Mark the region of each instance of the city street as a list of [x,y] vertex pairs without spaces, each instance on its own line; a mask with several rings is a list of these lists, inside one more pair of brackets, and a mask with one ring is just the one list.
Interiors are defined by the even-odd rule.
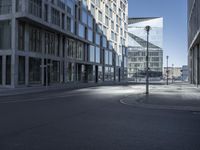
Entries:
[[188,84],[179,83],[174,85],[150,85],[150,94],[148,97],[144,95],[145,89],[145,85],[103,86],[99,87],[87,88],[69,91],[57,90],[49,92],[47,91],[35,93],[30,93],[7,96],[0,96],[0,150],[200,150],[200,89]]

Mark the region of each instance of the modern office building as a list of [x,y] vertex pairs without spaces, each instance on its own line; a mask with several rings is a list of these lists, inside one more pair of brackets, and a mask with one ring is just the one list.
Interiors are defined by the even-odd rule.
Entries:
[[144,78],[146,75],[146,58],[147,52],[146,54],[147,44],[147,32],[144,30],[147,25],[151,27],[151,29],[149,33],[149,67],[150,77],[155,78],[153,77],[158,78],[162,76],[163,64],[163,18],[157,17],[159,18],[129,18],[128,25],[128,78],[130,79],[134,79],[138,77]]
[[127,77],[127,51],[126,47],[128,46],[128,39],[127,35],[128,31],[128,0],[85,0],[87,4],[88,8],[91,12],[95,19],[98,24],[98,27],[108,39],[110,41],[109,44],[113,47],[117,54],[116,57],[116,61],[118,65],[119,66],[120,66],[122,62],[124,66],[122,72],[124,75],[123,79]]
[[[126,58],[125,55],[118,53],[118,49],[114,48],[112,43],[99,27],[97,20],[88,9],[87,1],[75,0],[1,0],[0,3],[0,86],[7,87],[13,87],[39,85],[44,85],[76,83],[86,83],[91,82],[95,83],[102,82],[118,82],[126,79],[126,74],[124,72],[126,65],[124,58]],[[122,58],[120,63],[117,58],[120,56]],[[125,48],[121,48],[126,51],[125,45],[120,45]],[[112,3],[116,3],[113,0]]]
[[189,75],[189,79],[190,83],[195,84],[200,84],[200,46],[200,1],[198,0],[188,0],[188,59]]

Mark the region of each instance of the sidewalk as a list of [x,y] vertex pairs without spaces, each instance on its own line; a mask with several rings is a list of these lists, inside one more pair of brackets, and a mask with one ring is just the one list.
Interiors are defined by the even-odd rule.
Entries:
[[150,93],[148,96],[143,93],[138,93],[137,95],[133,95],[128,97],[121,102],[128,105],[140,106],[141,107],[156,109],[168,109],[179,110],[196,111],[200,111],[200,89],[192,85],[185,83],[175,83],[177,84],[165,85],[154,85],[150,86]]
[[74,83],[62,84],[47,86],[49,87],[43,86],[32,86],[28,87],[10,88],[0,88],[0,96],[10,96],[22,94],[35,93],[45,92],[56,91],[67,91],[77,89],[93,87],[100,86],[107,86],[118,85],[122,85],[129,84],[126,82],[120,82],[122,83],[114,82],[109,82],[105,83]]

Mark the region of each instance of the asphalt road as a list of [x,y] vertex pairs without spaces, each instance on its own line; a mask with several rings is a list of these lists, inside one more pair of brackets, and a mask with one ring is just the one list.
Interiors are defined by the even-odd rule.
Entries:
[[105,87],[89,88],[71,91],[49,92],[0,97],[0,150],[200,150],[200,115],[198,112],[158,109],[151,109],[140,107],[121,104],[120,100],[135,92],[144,90],[141,84],[140,86],[119,86]]

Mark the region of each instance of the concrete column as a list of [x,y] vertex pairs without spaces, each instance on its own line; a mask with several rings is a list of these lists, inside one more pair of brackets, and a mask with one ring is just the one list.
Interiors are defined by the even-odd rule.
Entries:
[[42,31],[42,55],[44,56],[41,60],[41,67],[40,65],[41,69],[41,75],[42,85],[46,84],[43,82],[45,82],[44,79],[44,74],[45,76],[44,69],[44,60],[46,55],[45,52],[45,33],[46,32]]
[[199,83],[199,64],[200,66],[199,62],[200,64],[199,59],[199,46],[198,44],[196,48],[197,52],[197,86]]
[[17,46],[16,48],[17,44],[16,46],[17,41],[16,43],[17,37],[17,33],[16,35],[17,27],[18,27],[16,21],[15,15],[16,9],[16,0],[12,0],[12,12],[11,27],[11,47],[12,51],[11,62],[11,86],[13,89],[16,85],[17,87],[18,77],[18,62],[16,58],[17,58],[16,54]]
[[[63,41],[63,37],[61,34],[59,37],[59,43],[57,44],[61,45],[59,47],[59,55],[61,56],[58,56],[62,58],[60,59],[62,60],[63,56],[63,50],[62,52],[63,44],[64,44]],[[61,61],[60,62],[60,83],[63,83],[64,82],[63,77],[63,67],[64,69],[63,65],[63,61]]]
[[44,80],[44,74],[45,76],[44,71],[44,58],[42,58],[41,65],[41,77],[42,75],[41,79],[42,81],[42,85],[45,85]]
[[67,71],[68,73],[68,63],[65,57],[65,74],[64,72],[65,76],[65,83],[69,82],[68,81],[68,76]]
[[29,84],[29,56],[26,56],[25,59],[25,85],[28,86]]
[[195,69],[194,67],[195,75],[195,84],[198,85],[198,53],[197,44],[195,47],[194,60],[195,58],[195,67],[194,65]]
[[193,85],[194,83],[194,48],[192,48],[191,53],[191,57],[192,61],[191,68],[192,69],[191,74],[192,74],[191,79]]
[[2,85],[5,86],[6,84],[6,57],[4,54],[2,57]]
[[25,45],[24,46],[26,55],[25,58],[25,85],[28,86],[29,84],[29,58],[28,54],[29,50],[29,25],[27,24],[25,24],[25,38],[24,42],[25,40]]
[[[64,61],[64,83],[67,83],[67,62],[66,57],[67,53],[65,52]],[[67,44],[65,44],[64,47],[64,51],[66,50],[67,46]],[[66,38],[65,41],[66,43]]]

